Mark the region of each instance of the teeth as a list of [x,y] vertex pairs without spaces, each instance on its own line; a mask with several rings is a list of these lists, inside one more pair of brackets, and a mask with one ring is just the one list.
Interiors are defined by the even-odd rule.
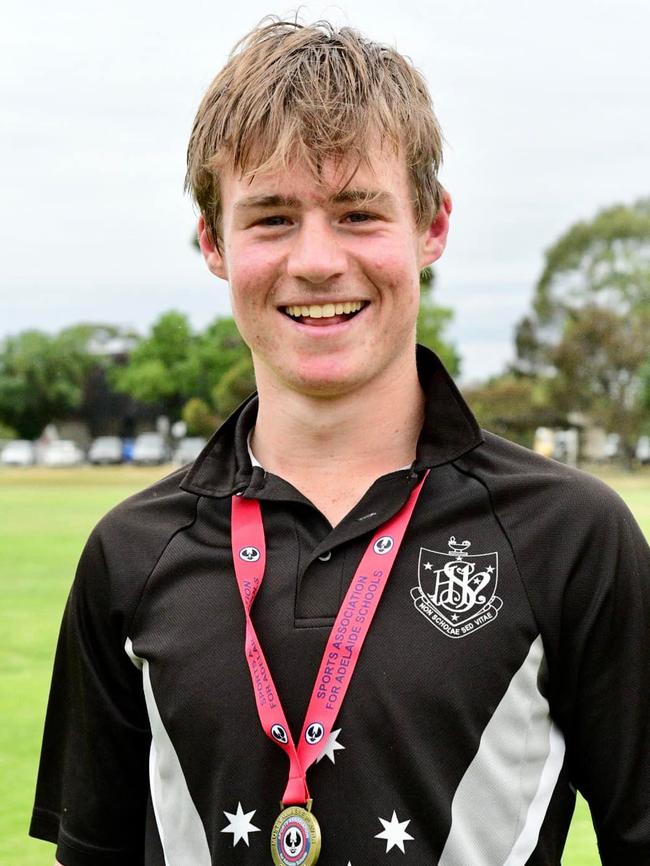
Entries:
[[295,317],[328,318],[338,315],[354,313],[360,311],[363,305],[363,301],[352,301],[354,302],[332,303],[327,303],[323,305],[319,305],[313,304],[308,306],[304,305],[293,305],[283,308],[288,315]]

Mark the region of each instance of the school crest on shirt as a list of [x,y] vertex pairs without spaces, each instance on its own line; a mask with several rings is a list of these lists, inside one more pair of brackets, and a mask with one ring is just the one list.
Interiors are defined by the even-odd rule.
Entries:
[[444,552],[420,548],[417,586],[412,588],[411,593],[416,609],[444,634],[452,638],[461,638],[473,633],[495,620],[503,602],[496,594],[498,578],[498,553],[468,553],[472,543],[466,539],[458,543],[453,535],[448,542],[449,551]]

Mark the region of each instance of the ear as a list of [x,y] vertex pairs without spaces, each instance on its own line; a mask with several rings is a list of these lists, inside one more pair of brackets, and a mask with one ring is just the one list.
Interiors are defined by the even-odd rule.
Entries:
[[224,258],[207,226],[204,216],[202,215],[198,219],[197,234],[200,248],[210,272],[222,279],[227,280],[227,270]]
[[431,264],[440,258],[445,249],[449,227],[449,220],[452,209],[451,197],[447,191],[443,189],[442,203],[432,222],[426,229],[421,237],[420,262],[420,269]]

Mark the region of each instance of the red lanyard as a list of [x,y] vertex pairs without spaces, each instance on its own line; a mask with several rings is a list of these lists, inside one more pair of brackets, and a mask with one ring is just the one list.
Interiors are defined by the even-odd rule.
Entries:
[[359,564],[332,628],[326,645],[297,747],[294,741],[267,663],[255,632],[250,613],[255,598],[263,582],[266,562],[266,545],[259,501],[238,496],[232,496],[231,539],[234,567],[246,617],[245,650],[261,725],[266,734],[286,752],[290,761],[289,779],[283,797],[283,805],[304,804],[309,800],[306,773],[311,764],[321,755],[329,737],[344,699],[363,645],[428,471],[411,493],[404,507],[376,531]]

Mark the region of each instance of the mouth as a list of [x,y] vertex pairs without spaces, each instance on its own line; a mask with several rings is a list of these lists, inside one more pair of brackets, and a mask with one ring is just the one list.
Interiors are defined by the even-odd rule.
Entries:
[[280,307],[281,312],[294,321],[302,324],[323,326],[332,325],[351,320],[368,305],[368,301],[357,300],[333,303],[300,305],[296,304]]

